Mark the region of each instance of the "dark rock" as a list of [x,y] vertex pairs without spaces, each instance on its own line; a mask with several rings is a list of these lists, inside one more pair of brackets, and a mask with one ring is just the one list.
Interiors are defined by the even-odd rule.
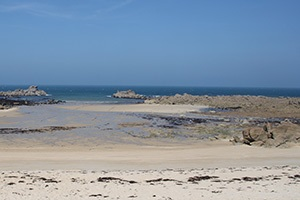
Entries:
[[106,182],[113,181],[126,182],[132,184],[138,183],[136,181],[130,180],[125,180],[120,178],[112,177],[100,177],[96,180],[99,182]]
[[300,179],[300,173],[299,175],[297,174],[293,176],[289,176],[288,178],[293,179]]
[[0,97],[0,110],[10,108],[14,106],[21,106],[25,105],[26,106],[30,106],[46,104],[57,104],[64,103],[64,101],[51,99],[46,98],[44,99],[32,99],[20,98]]
[[207,176],[198,176],[190,177],[188,180],[188,182],[195,182],[199,181],[212,179],[219,178],[218,176],[211,176],[205,175]]
[[18,176],[6,176],[3,178],[18,178]]
[[31,129],[17,128],[0,128],[0,135],[3,134],[20,134],[37,133],[50,132],[57,131],[61,131],[72,130],[80,127],[76,127],[60,126],[49,126],[47,127],[39,128],[35,129]]
[[257,181],[262,180],[262,177],[242,177],[242,180],[245,181]]
[[173,179],[169,179],[157,178],[159,179],[146,180],[146,183],[160,182],[166,182],[173,181],[177,181]]
[[62,181],[58,181],[52,178],[46,179],[48,178],[42,177],[37,177],[39,178],[35,178],[33,181],[33,182],[42,181],[46,183],[58,183]]
[[89,197],[99,197],[103,195],[101,194],[93,194],[89,195]]

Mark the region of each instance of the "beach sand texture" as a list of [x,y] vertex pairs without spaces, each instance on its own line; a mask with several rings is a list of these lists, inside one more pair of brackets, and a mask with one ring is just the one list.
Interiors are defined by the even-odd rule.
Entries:
[[150,170],[123,170],[113,171],[109,170],[105,171],[70,170],[66,171],[61,170],[41,171],[6,171],[1,173],[1,186],[0,195],[1,199],[221,199],[291,199],[295,200],[300,198],[299,189],[299,178],[300,168],[297,166],[282,166],[278,167],[253,167],[231,168],[213,168],[182,170],[180,169]]

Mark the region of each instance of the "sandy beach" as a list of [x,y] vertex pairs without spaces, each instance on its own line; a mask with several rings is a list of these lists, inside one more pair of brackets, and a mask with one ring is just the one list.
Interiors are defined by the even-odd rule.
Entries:
[[0,200],[213,200],[300,200],[300,37],[299,18],[300,0],[283,1],[265,0],[248,1],[234,0],[230,1],[136,0],[80,0],[74,1],[28,0],[1,0],[0,6]]
[[[207,138],[205,133],[200,136],[194,133],[199,124],[171,126],[165,120],[174,117],[184,118],[193,116],[194,111],[201,112],[202,106],[174,105],[93,105],[86,104],[82,105],[49,105],[29,107],[21,107],[0,112],[0,125],[2,132],[0,136],[0,168],[1,172],[0,199],[178,199],[299,199],[300,169],[300,145],[294,145],[287,148],[270,148],[251,146],[240,144],[233,144],[222,135]],[[227,117],[221,122],[217,121],[215,127],[226,127]],[[44,127],[54,127],[56,129],[48,129]],[[210,122],[205,126],[211,126]]]
[[74,110],[95,111],[100,112],[132,112],[151,113],[180,113],[195,112],[199,111],[208,107],[209,106],[191,105],[171,105],[149,104],[136,104],[120,105],[116,104],[118,105],[86,105],[62,106],[61,108],[69,109]]

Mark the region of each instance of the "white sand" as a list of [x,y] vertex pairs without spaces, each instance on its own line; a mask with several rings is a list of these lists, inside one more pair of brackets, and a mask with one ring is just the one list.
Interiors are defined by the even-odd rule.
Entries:
[[154,170],[112,170],[100,171],[72,170],[66,171],[62,170],[40,171],[6,171],[1,173],[0,178],[0,198],[4,200],[7,199],[72,199],[141,199],[145,200],[150,199],[171,199],[175,200],[189,199],[193,200],[204,199],[236,200],[245,199],[264,199],[281,200],[283,199],[296,200],[300,199],[299,184],[300,166],[275,166],[273,167],[257,167],[213,168],[182,170],[178,169]]

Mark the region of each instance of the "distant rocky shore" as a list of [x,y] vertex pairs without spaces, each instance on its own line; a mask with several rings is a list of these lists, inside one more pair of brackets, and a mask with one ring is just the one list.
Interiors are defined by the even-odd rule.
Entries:
[[223,115],[234,115],[258,117],[284,117],[288,118],[293,117],[300,118],[300,98],[281,97],[273,98],[275,97],[255,96],[244,96],[240,95],[226,96],[195,96],[187,94],[181,95],[178,94],[174,96],[164,96],[150,99],[145,101],[145,103],[166,104],[183,104],[202,105],[206,105],[212,108],[210,113],[215,114],[221,113]]
[[130,91],[122,91],[115,94],[114,93],[114,97],[121,98],[138,98],[143,99],[145,104],[161,104],[178,105],[182,104],[187,105],[205,105],[211,108],[207,110],[207,114],[235,115],[243,116],[260,117],[273,117],[300,118],[300,98],[281,97],[273,98],[275,97],[255,96],[243,95],[221,96],[206,96],[208,95],[200,96],[185,94],[181,95],[177,94],[173,96],[149,97],[137,94],[133,91],[129,90]]
[[[0,110],[4,109],[8,109],[15,106],[25,105],[30,106],[34,105],[47,104],[56,104],[61,103],[64,101],[57,100],[47,97],[47,93],[43,90],[38,89],[38,86],[31,86],[27,89],[17,89],[13,91],[10,91],[0,92]],[[36,97],[38,98],[33,98]]]
[[0,92],[0,96],[10,97],[25,96],[46,96],[47,94],[44,90],[40,90],[39,91],[38,86],[30,86],[29,88],[24,90],[22,89],[17,89],[13,91]]

